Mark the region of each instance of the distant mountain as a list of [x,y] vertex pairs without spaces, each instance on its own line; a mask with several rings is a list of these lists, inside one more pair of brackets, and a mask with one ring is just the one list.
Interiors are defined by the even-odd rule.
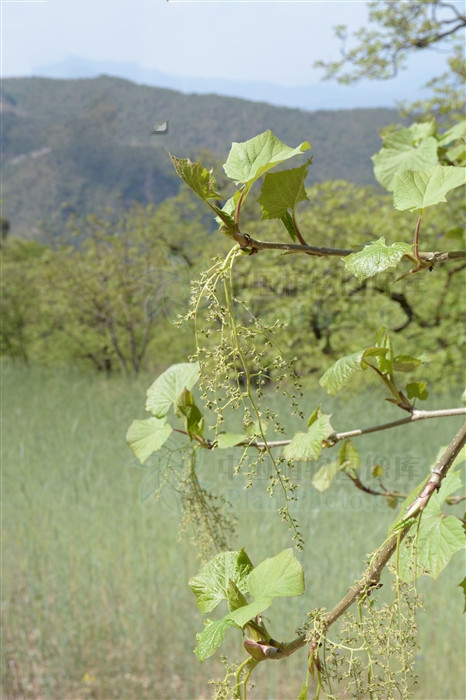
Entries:
[[[314,153],[309,182],[340,178],[363,184],[374,182],[370,157],[380,146],[378,132],[381,127],[399,121],[396,111],[383,108],[309,112],[272,106],[268,104],[212,95],[185,95],[175,91],[138,85],[122,79],[102,76],[90,79],[63,80],[40,78],[4,79],[1,109],[3,120],[2,143],[3,215],[10,218],[12,233],[28,237],[40,237],[40,220],[52,231],[60,230],[70,213],[97,213],[105,208],[133,202],[156,203],[178,192],[181,182],[174,173],[167,155],[167,149],[176,155],[194,158],[206,150],[225,160],[232,141],[243,141],[269,128],[287,144],[294,145],[303,140],[310,140]],[[168,129],[152,135],[155,126],[168,121]]]
[[220,77],[210,78],[195,76],[181,76],[143,67],[135,63],[120,63],[112,61],[95,61],[75,56],[68,56],[65,60],[53,65],[38,66],[34,72],[36,76],[65,79],[90,78],[104,74],[128,79],[135,83],[176,90],[188,94],[214,94],[264,102],[269,104],[307,110],[324,110],[384,107],[392,107],[397,102],[421,99],[426,91],[412,86],[422,83],[423,75],[414,81],[412,75],[402,74],[397,78],[396,89],[391,81],[379,81],[375,91],[373,84],[368,81],[349,86],[339,84],[335,81],[289,86],[263,81],[241,80],[233,80]]

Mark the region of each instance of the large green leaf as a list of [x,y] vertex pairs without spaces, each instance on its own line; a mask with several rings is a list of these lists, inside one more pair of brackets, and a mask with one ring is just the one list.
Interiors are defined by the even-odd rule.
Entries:
[[236,551],[222,552],[202,567],[199,573],[189,580],[188,584],[196,597],[197,604],[203,614],[210,612],[223,600],[228,600],[230,581],[233,581],[238,588],[243,594],[247,592],[246,583],[246,577],[252,571],[253,566],[244,550]]
[[301,564],[295,556],[292,548],[284,550],[274,557],[268,558],[263,561],[251,571],[247,578],[247,588],[250,594],[255,598],[261,596],[284,597],[301,595],[304,591],[304,573]]
[[294,555],[292,549],[288,549],[271,558],[267,558],[251,571],[247,578],[247,589],[254,599],[250,604],[239,608],[227,615],[228,619],[232,620],[241,627],[268,608],[275,597],[285,597],[301,595],[304,590],[304,573],[301,565]]
[[[412,580],[416,575],[427,574],[435,579],[448,564],[456,553],[464,549],[466,544],[464,530],[462,524],[458,518],[450,515],[445,517],[439,508],[434,508],[435,502],[430,509],[430,502],[422,516],[418,534],[414,543],[416,547],[415,552],[410,545],[402,547],[399,558],[399,575],[406,581]],[[410,530],[415,536],[415,525]],[[413,566],[416,561],[417,569]]]
[[300,202],[308,199],[304,186],[304,182],[308,172],[308,168],[309,160],[307,163],[298,168],[280,171],[275,173],[269,173],[265,176],[264,181],[260,195],[257,200],[261,206],[262,212],[262,219],[281,219],[287,214],[288,210],[294,211],[296,205]]
[[278,139],[271,131],[267,131],[245,142],[239,143],[234,142],[224,167],[225,173],[238,184],[244,184],[249,187],[256,180],[267,171],[292,157],[301,153],[310,148],[309,142],[304,142],[295,148],[291,148]]
[[438,145],[437,139],[432,136],[425,138],[418,142],[418,134],[409,129],[402,129],[386,137],[382,149],[372,157],[374,165],[374,174],[379,183],[388,190],[393,191],[395,184],[395,174],[408,170],[422,170],[438,163],[437,149]]
[[361,281],[382,272],[391,267],[395,267],[404,256],[412,253],[412,246],[403,242],[396,242],[389,246],[385,245],[385,237],[381,238],[368,244],[360,251],[349,255],[344,258],[344,262],[347,269],[357,277]]
[[200,373],[200,367],[198,362],[192,363],[182,363],[173,365],[158,377],[147,391],[146,409],[158,418],[164,417],[168,412],[172,405],[176,403],[184,388],[190,390],[198,380]]
[[369,347],[338,359],[324,374],[319,381],[320,385],[331,395],[335,394],[358,372],[367,368],[367,364],[365,358],[370,356],[385,355],[387,351],[387,348]]
[[214,199],[219,200],[221,196],[218,190],[216,181],[211,171],[207,170],[200,162],[193,162],[188,158],[178,158],[169,153],[169,155],[172,163],[177,173],[192,190],[200,197],[204,200]]
[[126,439],[129,446],[139,460],[143,462],[154,452],[160,449],[172,432],[172,427],[166,423],[164,418],[160,419],[152,417],[144,420],[134,420],[127,431]]
[[297,461],[313,461],[319,458],[322,448],[322,442],[331,435],[334,431],[330,423],[330,415],[322,414],[319,407],[317,417],[311,416],[312,421],[307,433],[299,432],[294,435],[291,441],[284,449],[283,454],[286,459]]
[[422,171],[415,171],[411,170],[397,174],[395,179],[394,196],[394,207],[398,210],[402,211],[406,210],[415,211],[447,201],[445,195],[450,191],[466,183],[466,168],[462,167],[436,165]]
[[234,621],[224,618],[223,619],[214,621],[212,620],[207,620],[204,630],[196,635],[197,645],[194,652],[199,661],[203,661],[211,656],[222,642],[227,629],[235,625]]
[[[460,471],[450,471],[443,481],[439,492],[432,495],[422,515],[418,526],[416,521],[409,530],[414,540],[416,551],[414,551],[412,543],[403,543],[399,553],[399,574],[405,580],[411,580],[416,575],[420,575],[424,573],[436,578],[456,553],[465,547],[465,536],[462,523],[454,516],[445,516],[442,512],[442,505],[448,497],[462,487],[462,480]],[[407,509],[418,495],[425,484],[425,480],[415,487],[401,506],[399,514],[389,530],[393,532],[402,521]]]

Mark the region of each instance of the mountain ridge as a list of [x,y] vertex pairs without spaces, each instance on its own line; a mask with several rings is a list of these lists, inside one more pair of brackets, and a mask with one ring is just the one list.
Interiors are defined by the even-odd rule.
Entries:
[[[3,80],[2,122],[3,215],[10,219],[13,234],[29,237],[41,237],[40,220],[53,232],[61,229],[70,213],[97,213],[106,207],[129,206],[133,201],[158,203],[177,192],[181,184],[170,165],[167,150],[178,156],[198,157],[201,152],[210,151],[216,159],[226,159],[232,141],[244,141],[269,128],[288,145],[306,140],[311,142],[314,154],[309,183],[333,179],[347,179],[359,184],[375,184],[370,157],[380,147],[379,128],[400,120],[396,111],[384,108],[306,111],[217,95],[186,95],[174,90],[137,85],[126,79],[107,76],[80,79],[10,78]],[[168,133],[153,136],[154,123],[169,122]]]

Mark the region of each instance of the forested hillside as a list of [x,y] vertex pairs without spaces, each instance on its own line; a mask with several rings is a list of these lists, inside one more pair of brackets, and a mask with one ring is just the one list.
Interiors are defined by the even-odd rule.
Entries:
[[[3,121],[3,215],[10,220],[12,234],[30,238],[40,238],[45,230],[62,233],[65,222],[73,212],[82,215],[103,211],[107,207],[129,206],[132,202],[159,203],[179,190],[180,182],[172,170],[166,150],[194,158],[201,152],[210,151],[216,157],[224,159],[228,145],[233,141],[243,141],[268,128],[287,143],[306,138],[313,145],[318,143],[309,177],[309,184],[336,178],[348,179],[357,184],[374,184],[370,157],[380,146],[378,132],[382,127],[401,120],[393,109],[367,109],[308,112],[213,95],[186,95],[170,90],[142,86],[117,78],[103,76],[95,79],[59,80],[39,78],[7,79],[3,81],[2,113]],[[155,124],[169,121],[168,134],[152,135]]]

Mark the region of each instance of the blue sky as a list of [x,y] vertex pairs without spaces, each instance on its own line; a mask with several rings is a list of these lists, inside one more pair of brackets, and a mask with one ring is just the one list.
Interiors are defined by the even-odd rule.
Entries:
[[[141,81],[153,84],[172,81],[174,88],[189,91],[190,80],[195,91],[204,91],[197,79],[204,78],[205,90],[215,90],[252,98],[254,83],[270,84],[270,102],[303,102],[292,106],[312,107],[311,90],[315,90],[315,107],[328,98],[333,106],[394,106],[396,100],[419,96],[418,87],[443,70],[446,56],[425,51],[410,60],[409,69],[393,81],[378,83],[365,82],[349,87],[339,87],[334,83],[320,83],[322,72],[313,68],[314,60],[338,58],[339,44],[333,35],[332,26],[344,23],[354,30],[366,22],[368,4],[363,0],[21,0],[0,0],[2,13],[2,76],[52,75],[66,78],[66,61],[86,62],[89,70],[122,73],[131,79],[137,66],[140,71]],[[262,91],[267,95],[267,87],[263,85]]]

